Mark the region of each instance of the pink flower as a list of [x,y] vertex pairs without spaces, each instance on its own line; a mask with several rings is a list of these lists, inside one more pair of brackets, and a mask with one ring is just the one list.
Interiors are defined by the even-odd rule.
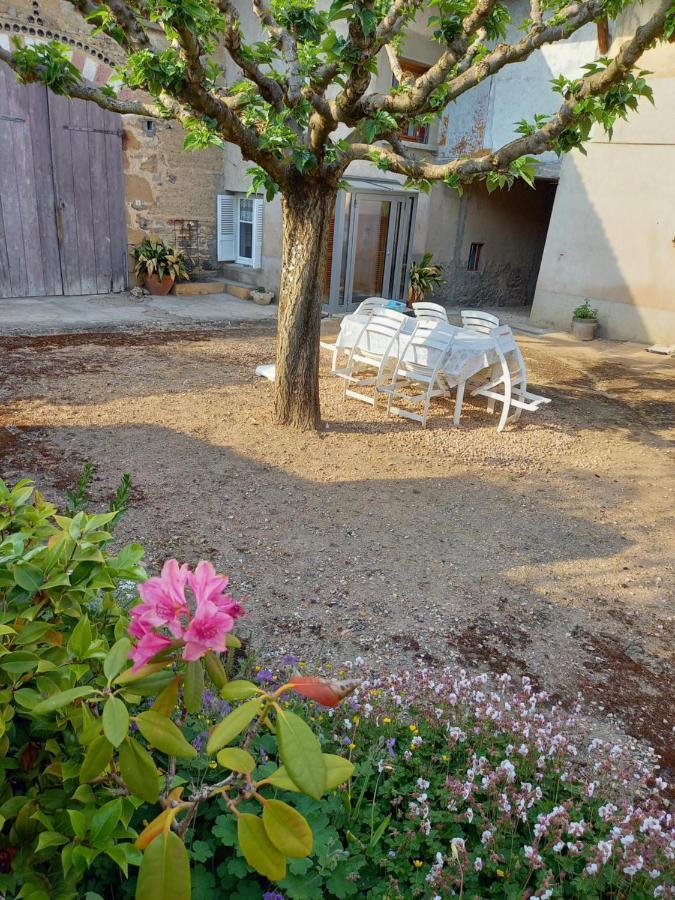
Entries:
[[198,607],[195,615],[183,635],[185,643],[183,654],[183,660],[192,661],[200,658],[211,650],[221,654],[226,648],[225,634],[233,629],[234,618],[209,600],[202,602]]
[[194,572],[188,572],[188,581],[191,589],[195,596],[198,605],[203,602],[208,601],[215,602],[227,587],[229,583],[229,579],[225,576],[219,576],[210,562],[202,560],[197,565]]
[[168,638],[151,631],[147,631],[141,638],[137,645],[132,648],[128,657],[134,661],[133,671],[136,671],[152,659],[152,658],[171,644],[171,640]]
[[144,611],[140,614],[145,625],[156,627],[166,625],[174,636],[182,637],[183,627],[180,617],[190,615],[184,591],[189,575],[187,564],[180,566],[174,558],[165,562],[160,577],[154,577],[139,586],[139,594],[144,602],[140,607]]

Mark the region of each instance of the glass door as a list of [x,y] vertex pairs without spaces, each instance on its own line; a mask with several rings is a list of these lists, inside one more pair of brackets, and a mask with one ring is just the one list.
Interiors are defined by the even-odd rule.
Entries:
[[331,223],[326,276],[323,288],[323,297],[329,311],[346,312],[368,297],[377,296],[389,299],[403,299],[407,286],[407,269],[410,256],[415,213],[415,195],[401,194],[392,196],[389,192],[358,191],[341,191]]

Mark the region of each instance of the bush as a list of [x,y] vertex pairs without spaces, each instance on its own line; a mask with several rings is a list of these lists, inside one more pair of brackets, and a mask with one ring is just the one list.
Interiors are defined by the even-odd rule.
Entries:
[[[240,644],[231,632],[241,609],[224,591],[228,582],[204,560],[192,571],[170,559],[159,576],[147,580],[137,589],[143,600],[128,611],[117,603],[116,592],[123,580],[144,581],[141,546],[129,544],[113,556],[105,551],[119,509],[92,516],[81,509],[72,516],[62,516],[25,480],[11,490],[0,480],[0,890],[5,897],[63,900],[82,896],[81,882],[90,868],[106,872],[105,858],[126,881],[130,866],[140,866],[135,885],[137,898],[188,900],[191,895],[190,858],[183,839],[212,803],[232,835],[229,854],[240,848],[239,865],[247,863],[269,880],[283,879],[288,862],[309,855],[313,842],[311,827],[297,809],[274,796],[277,786],[318,799],[348,779],[354,767],[340,756],[324,754],[310,728],[282,699],[295,689],[335,705],[342,695],[312,678],[307,684],[283,684],[271,692],[244,680],[230,681],[220,655]],[[199,755],[188,739],[188,716],[200,716],[207,677],[212,688],[236,706],[212,724],[195,776],[190,782],[176,772],[179,759],[188,762]],[[259,775],[248,747],[268,739],[280,761]],[[72,495],[70,505],[81,506],[87,486]]]

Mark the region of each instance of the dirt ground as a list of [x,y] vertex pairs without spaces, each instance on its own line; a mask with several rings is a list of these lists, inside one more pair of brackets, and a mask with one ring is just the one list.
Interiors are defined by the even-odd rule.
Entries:
[[363,658],[399,667],[414,659],[530,675],[537,684],[569,703],[583,691],[599,724],[613,733],[621,729],[655,747],[674,765],[675,683],[672,677],[673,623],[673,454],[675,431],[673,361],[644,354],[625,358],[619,351],[574,344],[562,336],[519,336],[535,390],[553,398],[553,404],[499,435],[482,405],[467,404],[460,429],[451,428],[448,406],[439,402],[426,429],[341,397],[340,385],[322,370],[323,432],[304,435],[272,427],[270,416],[271,385],[253,374],[257,364],[274,360],[274,335],[270,326],[224,330],[0,338],[0,472],[8,481],[30,475],[55,498],[74,482],[85,457],[96,463],[95,500],[109,495],[123,471],[131,473],[135,488],[119,537],[143,543],[152,572],[170,555],[191,563],[205,557],[230,574],[236,593],[243,596],[257,642],[268,649],[297,652],[312,660]]

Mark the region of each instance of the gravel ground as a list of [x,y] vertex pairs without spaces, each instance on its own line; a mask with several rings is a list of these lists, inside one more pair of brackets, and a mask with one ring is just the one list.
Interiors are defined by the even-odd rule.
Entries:
[[203,556],[230,573],[236,593],[243,595],[256,642],[269,649],[298,652],[316,661],[363,657],[373,664],[404,665],[415,659],[527,675],[567,703],[583,691],[600,728],[628,734],[655,747],[672,767],[675,691],[672,675],[673,621],[673,360],[633,360],[571,343],[558,336],[519,336],[535,390],[553,398],[553,404],[500,435],[482,406],[467,404],[460,430],[451,428],[446,404],[438,403],[426,429],[341,397],[339,384],[322,372],[323,432],[305,435],[271,426],[269,384],[253,375],[255,365],[274,359],[274,334],[269,326],[203,331],[112,333],[0,339],[5,377],[0,388],[0,471],[6,479],[33,476],[54,497],[74,482],[85,457],[96,463],[95,500],[108,496],[123,471],[131,472],[135,491],[119,537],[143,543],[153,572],[168,555],[194,563]]

